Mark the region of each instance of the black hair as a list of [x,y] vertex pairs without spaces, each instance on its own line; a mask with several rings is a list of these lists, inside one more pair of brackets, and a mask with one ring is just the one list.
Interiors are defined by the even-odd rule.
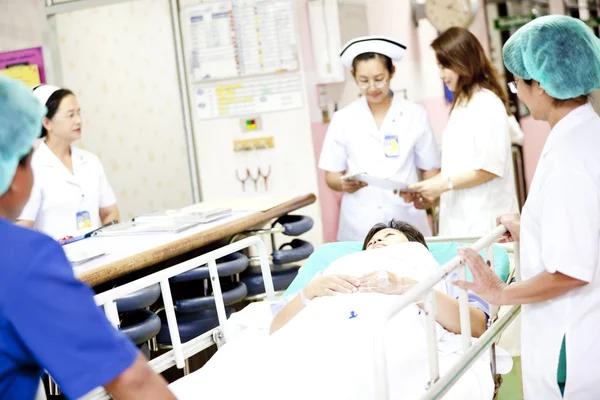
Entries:
[[[70,90],[66,89],[59,89],[52,94],[48,99],[46,103],[47,111],[46,117],[51,120],[55,115],[59,108],[61,103],[64,98],[70,95],[75,95]],[[46,137],[48,133],[46,129],[42,126],[41,138]]]
[[392,219],[388,224],[383,223],[379,223],[373,226],[364,239],[363,248],[361,249],[365,250],[370,241],[375,234],[385,229],[393,229],[399,231],[405,235],[409,242],[417,242],[423,245],[428,248],[423,235],[419,230],[409,223]]
[[383,62],[385,67],[390,74],[392,74],[394,69],[393,63],[390,57],[379,53],[370,52],[360,54],[353,59],[352,66],[353,71],[356,71],[356,67],[358,62],[373,59],[378,59]]
[[[568,101],[573,101],[580,105],[584,105],[589,102],[590,98],[590,94],[586,94],[574,98],[566,99],[559,99],[553,98],[553,107],[557,107],[563,104]],[[533,81],[534,80],[530,79],[525,80],[526,79],[523,80],[526,85],[531,86]]]
[[19,162],[19,166],[21,167],[25,167],[27,166],[27,162],[29,158],[32,153],[33,148],[32,150],[27,153],[27,154],[20,158]]

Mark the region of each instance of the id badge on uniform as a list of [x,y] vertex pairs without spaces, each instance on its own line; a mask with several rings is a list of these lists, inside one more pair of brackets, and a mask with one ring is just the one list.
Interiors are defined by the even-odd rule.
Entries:
[[77,226],[78,230],[86,229],[91,228],[91,222],[90,213],[87,211],[81,211],[76,214],[77,222]]
[[386,135],[384,138],[384,152],[386,157],[390,158],[394,158],[399,156],[399,147],[398,136],[396,135]]

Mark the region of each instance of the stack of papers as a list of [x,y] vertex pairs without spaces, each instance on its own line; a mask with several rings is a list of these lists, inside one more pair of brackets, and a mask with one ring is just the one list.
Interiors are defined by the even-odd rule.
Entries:
[[142,222],[130,221],[124,222],[104,228],[97,232],[96,236],[101,237],[105,237],[131,235],[146,234],[169,233],[176,234],[200,224],[200,222],[165,221],[149,222]]
[[104,256],[107,253],[103,250],[95,249],[84,249],[76,247],[66,246],[62,247],[68,259],[74,267],[82,264],[88,261]]
[[369,175],[366,173],[357,173],[359,174],[347,175],[341,177],[342,180],[355,180],[364,182],[371,186],[387,190],[396,190],[406,192],[414,192],[408,189],[408,184],[388,178],[382,178],[374,176]]
[[207,208],[199,204],[186,207],[181,209],[160,211],[135,217],[133,221],[138,224],[142,223],[163,224],[172,224],[203,223],[208,223],[231,215],[233,211],[229,208]]

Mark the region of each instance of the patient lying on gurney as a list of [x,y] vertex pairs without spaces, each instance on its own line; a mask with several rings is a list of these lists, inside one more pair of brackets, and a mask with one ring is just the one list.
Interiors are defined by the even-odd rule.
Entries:
[[[382,269],[359,277],[351,275],[351,271],[342,270],[343,274],[337,274],[317,277],[310,282],[304,290],[300,293],[277,314],[271,326],[272,333],[278,330],[303,309],[305,304],[318,297],[359,292],[398,295],[402,294],[418,282],[414,279],[404,276],[398,276],[391,272]],[[427,247],[423,235],[413,226],[404,222],[391,221],[388,225],[378,224],[371,229],[364,240],[363,249],[367,251],[381,248],[400,243],[415,242]],[[451,276],[448,280],[445,289],[448,294],[436,291],[437,322],[449,332],[460,334],[460,320],[458,298],[458,289],[449,282],[455,278]],[[485,331],[489,307],[485,302],[473,294],[469,295],[472,336],[478,337]],[[418,305],[423,306],[422,302]]]
[[[302,295],[295,296],[272,320],[271,308],[277,304],[254,303],[237,314],[239,320],[245,320],[243,332],[228,336],[228,341],[203,368],[171,385],[173,392],[181,399],[209,398],[280,399],[372,399],[375,393],[375,358],[375,338],[385,335],[389,395],[395,399],[417,399],[424,394],[429,375],[424,314],[417,301],[392,317],[382,332],[382,315],[398,298],[394,294],[401,294],[409,286],[435,272],[440,267],[424,244],[423,236],[408,224],[392,223],[392,228],[377,225],[365,241],[364,251],[345,256],[333,262],[321,276],[315,277],[303,291],[306,298],[303,303]],[[439,365],[441,373],[449,369],[461,355],[458,309],[454,293],[450,293],[442,282],[435,287],[437,294],[437,330]],[[488,358],[484,354],[445,395],[444,399],[492,399],[494,388]],[[471,308],[473,331],[480,335],[486,318],[483,304]],[[237,318],[234,313],[230,322]]]

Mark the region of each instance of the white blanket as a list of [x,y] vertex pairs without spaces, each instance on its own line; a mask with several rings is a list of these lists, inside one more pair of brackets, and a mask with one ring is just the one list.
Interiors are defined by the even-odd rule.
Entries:
[[[172,384],[171,388],[179,399],[194,399],[199,397],[231,399],[372,399],[375,393],[374,344],[375,327],[380,315],[398,296],[359,293],[317,298],[286,325],[272,336],[268,336],[268,304],[251,306],[232,318],[237,324],[230,339],[202,369]],[[423,395],[428,379],[428,367],[424,316],[417,305],[411,305],[394,317],[387,326],[386,336],[389,390],[393,399],[417,399]],[[429,252],[415,242],[351,255],[338,260],[329,267],[325,274],[343,273],[357,276],[381,269],[418,280],[422,279],[439,267]],[[449,399],[492,399],[493,383],[488,360],[485,356],[469,370],[444,398]],[[438,326],[440,371],[446,371],[460,357],[460,336],[450,334]],[[436,289],[444,292],[443,284]],[[257,324],[251,327],[253,319]]]

